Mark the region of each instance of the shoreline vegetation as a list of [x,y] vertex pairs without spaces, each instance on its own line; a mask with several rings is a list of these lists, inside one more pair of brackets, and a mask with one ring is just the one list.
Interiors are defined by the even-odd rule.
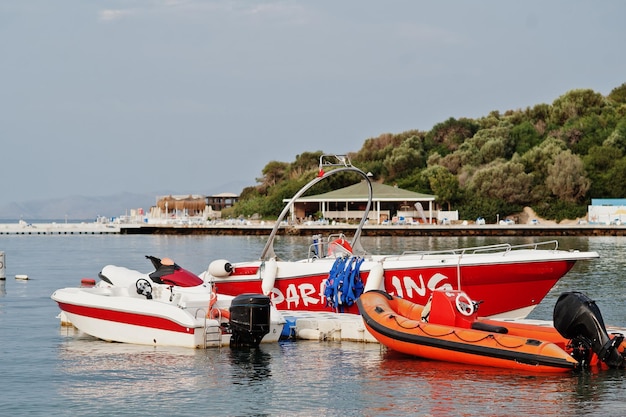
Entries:
[[[439,210],[458,211],[460,219],[484,218],[487,223],[495,223],[522,211],[524,207],[530,207],[543,218],[559,222],[584,216],[593,199],[622,199],[626,194],[626,82],[605,96],[590,89],[577,89],[569,91],[548,104],[544,103],[522,109],[494,112],[479,118],[450,118],[427,131],[410,130],[399,133],[385,133],[366,139],[359,151],[346,153],[352,164],[371,175],[372,181],[395,186],[404,190],[436,196]],[[253,215],[269,218],[278,214],[284,198],[318,173],[321,151],[299,153],[292,162],[270,161],[263,169],[257,185],[243,189],[238,200],[232,207],[221,212],[223,217],[249,217]],[[334,185],[321,185],[313,192],[320,194],[352,184],[352,178],[336,178]],[[320,218],[312,208],[304,217]]]

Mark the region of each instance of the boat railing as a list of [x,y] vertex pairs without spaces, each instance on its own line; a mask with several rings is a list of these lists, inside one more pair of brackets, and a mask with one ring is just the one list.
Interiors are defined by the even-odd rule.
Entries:
[[428,251],[404,251],[401,255],[416,255],[421,256],[449,254],[450,255],[462,256],[467,254],[490,253],[502,253],[503,255],[514,250],[527,249],[535,250],[542,249],[547,246],[553,246],[552,250],[558,250],[558,241],[556,240],[547,241],[516,245],[512,245],[508,243],[472,247],[451,249]]
[[[331,243],[340,240],[349,241],[345,234],[341,233],[337,233],[335,234],[331,234],[325,237],[318,235],[313,235],[313,243],[309,245],[308,254],[308,261],[312,261],[316,259],[323,258],[328,255],[334,255],[328,252],[331,250]],[[345,256],[349,256],[353,253],[342,245],[333,245],[333,251],[335,257]]]

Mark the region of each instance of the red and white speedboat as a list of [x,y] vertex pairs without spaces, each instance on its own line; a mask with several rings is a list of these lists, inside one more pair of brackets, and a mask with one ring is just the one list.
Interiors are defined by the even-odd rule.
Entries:
[[111,265],[105,266],[100,274],[101,280],[95,285],[58,289],[50,297],[59,304],[63,324],[71,324],[83,333],[106,341],[159,346],[175,346],[197,348],[224,346],[255,346],[262,342],[277,342],[281,334],[285,321],[281,314],[271,306],[269,297],[259,294],[242,294],[237,296],[219,295],[198,276],[182,268],[170,260],[148,257],[154,263],[155,271],[148,274],[122,267]]
[[[320,161],[320,174],[301,189],[282,211],[259,259],[246,262],[231,262],[227,260],[214,260],[201,276],[206,282],[216,284],[220,293],[234,295],[250,292],[262,292],[270,297],[278,310],[336,311],[359,313],[354,303],[364,288],[379,289],[422,305],[426,304],[433,290],[439,288],[462,290],[473,299],[485,302],[480,311],[484,316],[502,318],[525,318],[577,261],[598,258],[598,252],[559,251],[557,241],[515,246],[506,244],[441,251],[408,251],[400,254],[382,255],[369,254],[361,247],[360,236],[372,204],[372,187],[368,176],[361,170],[351,165],[346,156],[335,157],[321,156]],[[310,247],[308,259],[287,261],[276,258],[273,248],[273,241],[283,220],[295,201],[314,185],[329,176],[341,172],[358,173],[369,186],[369,199],[364,215],[350,243],[341,235],[318,240]]]

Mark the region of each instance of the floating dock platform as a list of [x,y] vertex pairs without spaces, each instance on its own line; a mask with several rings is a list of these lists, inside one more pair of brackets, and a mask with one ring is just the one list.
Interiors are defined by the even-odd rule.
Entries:
[[282,337],[300,340],[339,341],[378,343],[378,341],[369,333],[365,327],[362,316],[356,314],[344,313],[320,312],[298,311],[280,311],[287,322],[284,327]]

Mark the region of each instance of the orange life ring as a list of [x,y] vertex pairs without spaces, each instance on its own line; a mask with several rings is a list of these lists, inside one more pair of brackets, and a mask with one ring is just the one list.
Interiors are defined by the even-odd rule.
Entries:
[[208,309],[207,318],[216,319],[222,318],[230,321],[230,314],[229,310],[225,309],[215,308],[215,305],[217,301],[217,295],[215,286],[213,286],[210,298]]
[[224,309],[219,309],[215,308],[211,310],[210,314],[210,318],[215,319],[222,318],[228,320],[230,319],[230,313],[228,310]]
[[209,301],[207,317],[209,317],[217,300],[217,295],[214,288],[213,288],[210,295],[210,301]]
[[338,246],[340,246],[345,249],[348,253],[352,254],[352,250],[353,250],[350,244],[346,239],[342,238],[337,238],[329,243],[328,248],[328,256],[333,255],[333,254]]

